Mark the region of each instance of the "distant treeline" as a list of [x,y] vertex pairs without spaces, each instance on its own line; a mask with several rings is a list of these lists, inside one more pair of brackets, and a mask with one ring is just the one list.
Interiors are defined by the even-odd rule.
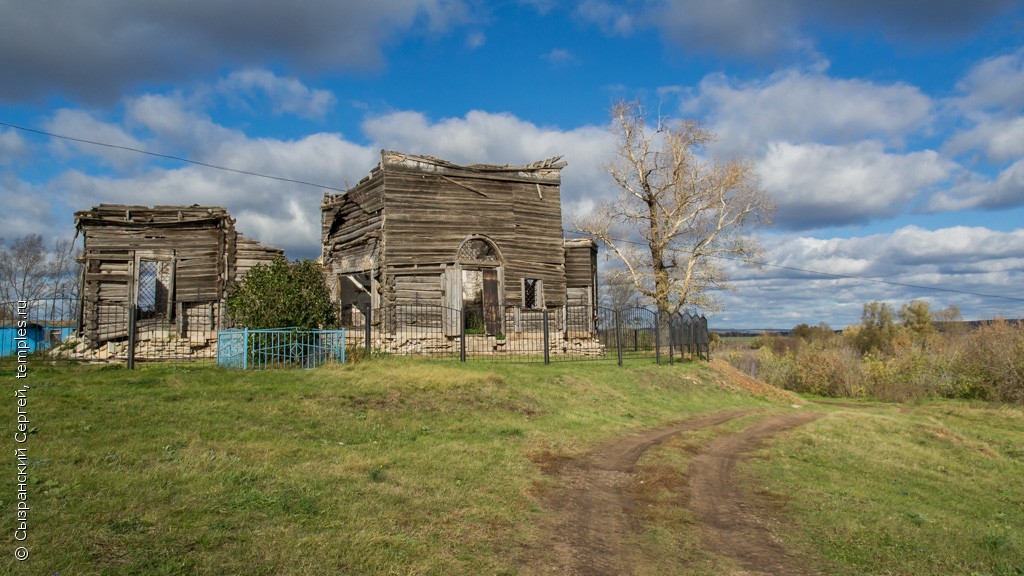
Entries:
[[869,397],[884,400],[902,401],[925,397],[946,397],[1024,403],[1024,321],[999,318],[987,321],[962,321],[955,306],[932,312],[925,301],[912,301],[895,310],[889,304],[874,302],[864,305],[861,324],[836,331],[824,324],[814,327],[802,324],[787,331],[766,331],[755,335],[750,331],[720,331],[719,336],[743,338],[742,342],[723,340],[720,356],[739,368],[771,384],[797,392],[838,397]]
[[[765,328],[751,329],[725,329],[713,330],[722,338],[752,338],[765,335],[792,336],[795,330],[799,331],[799,326],[788,329]],[[994,321],[992,320],[963,320],[949,323],[951,328],[963,330],[974,330]],[[1024,319],[1006,319],[1005,321],[1012,323],[1024,323]],[[835,334],[839,334],[843,333],[843,329],[834,329],[828,328]]]

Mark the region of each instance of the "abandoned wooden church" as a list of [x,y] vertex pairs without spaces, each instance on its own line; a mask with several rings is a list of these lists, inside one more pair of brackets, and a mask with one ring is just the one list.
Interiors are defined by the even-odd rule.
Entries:
[[224,303],[229,286],[256,265],[285,257],[282,250],[262,245],[237,231],[234,220],[224,208],[205,206],[135,206],[103,204],[75,214],[77,232],[83,239],[79,324],[83,337],[95,346],[127,337],[129,306],[137,307],[141,340],[171,341],[173,336],[190,336],[190,341],[175,340],[177,345],[199,349],[208,347],[216,338],[216,330],[223,326]]
[[[561,171],[566,165],[558,157],[522,166],[459,165],[432,157],[382,151],[380,163],[360,182],[345,193],[325,196],[322,205],[322,260],[344,325],[371,325],[377,347],[387,351],[450,351],[457,337],[472,333],[474,352],[496,351],[505,341],[537,339],[542,332],[556,335],[552,351],[600,354],[604,347],[596,342],[597,306],[596,245],[588,240],[565,240],[562,234]],[[224,208],[204,206],[132,206],[103,204],[75,214],[77,231],[83,238],[79,325],[83,337],[94,347],[123,340],[128,333],[127,309],[136,308],[141,340],[191,348],[177,353],[209,353],[218,330],[225,326],[225,301],[229,289],[252,267],[284,256],[281,250],[262,245],[235,230],[235,221]]]
[[558,157],[522,166],[458,165],[433,157],[382,151],[380,164],[345,194],[325,195],[322,206],[322,258],[346,324],[361,325],[366,310],[382,311],[381,317],[372,319],[386,342],[393,335],[392,346],[411,346],[400,334],[413,325],[421,332],[451,338],[463,329],[481,335],[505,337],[537,332],[544,312],[564,340],[585,340],[593,333],[596,304],[596,245],[588,240],[567,240],[563,237],[560,187],[561,169],[567,165]]

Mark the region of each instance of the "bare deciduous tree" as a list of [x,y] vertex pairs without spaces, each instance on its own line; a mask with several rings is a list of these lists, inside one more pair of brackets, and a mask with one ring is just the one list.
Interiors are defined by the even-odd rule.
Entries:
[[630,279],[640,293],[654,301],[662,313],[677,313],[682,307],[697,306],[712,312],[719,304],[712,290],[728,288],[728,278],[718,257],[728,257],[753,262],[761,253],[760,242],[749,234],[750,229],[768,223],[774,210],[773,199],[759,188],[757,174],[751,162],[741,159],[722,161],[705,157],[705,146],[716,137],[693,120],[659,120],[656,126],[648,128],[643,109],[638,102],[621,102],[612,108],[612,130],[616,138],[616,155],[606,168],[620,189],[615,201],[599,205],[592,215],[576,223],[575,230],[602,243],[622,261]]
[[622,270],[613,270],[606,273],[604,281],[599,283],[602,305],[615,310],[620,310],[629,307],[641,305],[641,298],[628,273]]
[[72,241],[65,239],[55,241],[49,264],[49,273],[50,287],[53,299],[61,299],[74,300],[78,298],[79,274],[81,267],[74,254]]
[[52,253],[46,249],[43,237],[38,234],[29,234],[8,243],[0,237],[0,302],[7,303],[45,299],[73,299],[77,297],[77,272],[78,266],[71,251],[71,242],[67,240],[56,240]]
[[47,253],[42,236],[37,234],[29,234],[21,238],[13,240],[9,246],[0,239],[0,299],[6,302],[21,300],[33,300],[43,297],[46,289],[49,270],[47,263]]

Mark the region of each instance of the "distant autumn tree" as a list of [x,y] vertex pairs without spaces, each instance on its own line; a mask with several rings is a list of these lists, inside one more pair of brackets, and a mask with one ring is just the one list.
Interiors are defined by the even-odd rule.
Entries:
[[898,328],[894,320],[895,315],[892,307],[885,302],[873,301],[863,305],[860,329],[855,333],[855,342],[861,353],[866,354],[873,352],[893,354],[893,341],[897,333]]
[[599,283],[602,305],[615,310],[641,305],[641,298],[628,274],[621,270],[614,270],[605,274],[603,282]]
[[929,304],[925,301],[921,300],[914,300],[901,306],[898,313],[898,317],[902,325],[911,332],[914,339],[921,344],[925,344],[929,336],[934,332],[933,319]]
[[636,101],[618,103],[611,111],[612,131],[616,139],[616,153],[606,169],[620,190],[616,199],[598,206],[593,213],[575,224],[577,231],[602,243],[623,263],[627,275],[639,293],[655,302],[662,313],[677,313],[682,307],[697,306],[710,311],[717,309],[718,301],[712,291],[728,287],[728,278],[718,256],[753,262],[762,254],[759,241],[750,234],[754,228],[769,223],[774,209],[773,199],[759,188],[757,175],[753,163],[744,159],[721,160],[705,157],[706,147],[716,137],[694,120],[659,119],[654,127],[647,125],[643,108]]
[[954,304],[951,304],[947,307],[936,311],[933,316],[933,321],[937,330],[944,333],[958,333],[964,331],[967,327],[962,323],[963,318],[959,307]]

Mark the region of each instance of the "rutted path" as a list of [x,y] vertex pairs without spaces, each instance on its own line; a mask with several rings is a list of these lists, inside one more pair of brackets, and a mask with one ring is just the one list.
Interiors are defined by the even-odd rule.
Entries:
[[689,469],[689,507],[701,525],[705,547],[718,555],[732,558],[744,571],[740,574],[757,575],[813,575],[788,555],[781,545],[771,538],[757,510],[736,483],[735,466],[744,453],[751,450],[768,437],[820,418],[824,414],[809,412],[797,412],[772,416],[758,422],[737,433],[717,439],[701,450],[691,463]]
[[[647,449],[679,433],[715,426],[758,411],[753,408],[716,413],[691,419],[674,426],[629,436],[598,448],[582,461],[565,461],[557,473],[562,488],[549,499],[548,505],[557,514],[557,525],[550,527],[552,539],[544,544],[554,549],[556,565],[540,572],[586,576],[628,574],[632,572],[627,537],[636,531],[632,500],[627,496],[637,461]],[[713,441],[696,456],[689,469],[690,507],[700,524],[704,542],[710,552],[732,558],[750,574],[804,574],[768,536],[752,514],[734,479],[734,468],[741,455],[769,436],[814,420],[822,414],[796,412],[769,416],[741,431]]]

